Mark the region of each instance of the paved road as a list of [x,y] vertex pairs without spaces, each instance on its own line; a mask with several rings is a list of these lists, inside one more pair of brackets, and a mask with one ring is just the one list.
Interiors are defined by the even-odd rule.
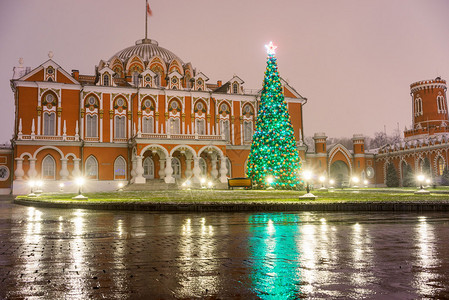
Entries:
[[438,298],[449,297],[449,218],[447,214],[311,213],[183,213],[123,212],[32,208],[11,204],[11,198],[0,197],[0,299],[171,299],[264,299],[331,298],[338,299],[359,298],[390,299]]

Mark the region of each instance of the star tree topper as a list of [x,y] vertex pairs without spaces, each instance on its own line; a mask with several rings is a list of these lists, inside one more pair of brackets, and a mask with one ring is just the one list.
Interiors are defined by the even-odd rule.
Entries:
[[271,40],[270,43],[267,45],[265,45],[268,54],[273,55],[275,54],[275,49],[276,51],[277,46],[275,46],[272,42]]

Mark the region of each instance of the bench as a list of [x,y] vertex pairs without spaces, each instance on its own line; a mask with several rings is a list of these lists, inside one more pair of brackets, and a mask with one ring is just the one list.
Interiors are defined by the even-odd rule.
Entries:
[[251,178],[228,178],[228,189],[230,189],[236,187],[243,187],[252,189],[252,182]]

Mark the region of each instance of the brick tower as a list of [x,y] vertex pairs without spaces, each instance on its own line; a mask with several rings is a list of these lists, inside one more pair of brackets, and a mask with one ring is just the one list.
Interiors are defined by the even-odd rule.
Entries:
[[412,108],[413,128],[404,132],[405,139],[412,139],[421,136],[425,136],[448,132],[449,132],[449,122],[447,104],[446,89],[447,91],[446,81],[438,77],[433,80],[427,80],[416,82],[411,84]]

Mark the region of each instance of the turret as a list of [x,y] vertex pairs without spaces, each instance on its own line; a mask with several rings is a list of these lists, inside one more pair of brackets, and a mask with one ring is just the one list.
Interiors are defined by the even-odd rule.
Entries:
[[315,142],[315,152],[318,153],[326,153],[327,151],[326,143],[327,137],[324,132],[319,132],[321,133],[315,133],[313,138]]
[[422,135],[431,135],[438,133],[448,132],[449,120],[448,115],[446,91],[447,90],[446,81],[438,77],[433,80],[427,80],[416,82],[410,85],[412,102],[412,110],[413,128],[404,132],[405,138],[411,138]]

